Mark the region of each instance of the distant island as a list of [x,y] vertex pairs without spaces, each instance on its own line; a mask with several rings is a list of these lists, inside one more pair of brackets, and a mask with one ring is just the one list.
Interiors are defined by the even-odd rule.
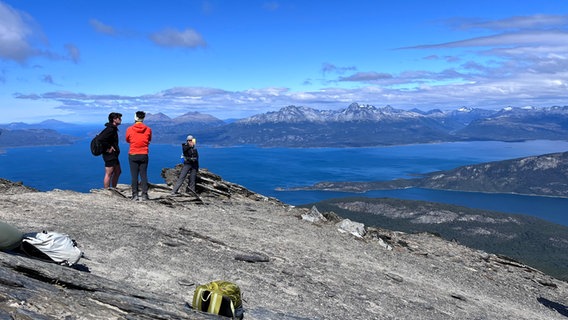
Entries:
[[430,189],[498,193],[506,193],[543,196],[568,197],[568,152],[563,152],[513,159],[463,166],[451,170],[432,172],[413,179],[399,179],[388,181],[356,182],[320,182],[310,186],[290,188],[281,190],[321,190],[328,191],[365,192],[371,190],[385,190],[407,188],[423,188]]
[[70,135],[62,134],[52,129],[26,129],[18,130],[0,129],[0,148],[32,146],[57,145],[68,145],[78,140],[78,138]]

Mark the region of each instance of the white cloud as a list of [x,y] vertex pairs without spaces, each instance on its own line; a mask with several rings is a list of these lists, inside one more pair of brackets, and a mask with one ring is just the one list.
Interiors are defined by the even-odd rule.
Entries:
[[33,18],[26,13],[17,10],[0,1],[0,59],[8,61],[15,61],[19,63],[24,64],[34,57],[43,57],[52,60],[71,60],[78,63],[79,56],[79,52],[78,48],[71,44],[66,45],[65,48],[67,55],[62,55],[42,47],[48,43],[47,40]]
[[[173,87],[162,91],[135,96],[115,95],[96,95],[64,91],[42,93],[16,94],[16,98],[34,101],[42,100],[57,105],[57,109],[67,114],[90,114],[95,110],[103,114],[115,110],[124,113],[141,109],[151,113],[161,112],[173,117],[191,111],[211,114],[221,118],[237,118],[280,109],[285,106],[294,105],[326,109],[344,108],[353,102],[366,103],[378,106],[390,105],[400,109],[420,108],[425,110],[466,106],[486,108],[533,105],[537,106],[568,105],[565,98],[568,81],[568,32],[552,28],[566,22],[567,16],[536,16],[530,17],[516,17],[501,20],[463,23],[460,30],[481,29],[507,31],[503,33],[465,38],[457,41],[419,45],[402,49],[409,50],[422,50],[426,53],[424,59],[416,59],[424,63],[424,69],[408,69],[395,73],[386,73],[379,70],[367,70],[359,71],[353,66],[338,66],[332,63],[323,63],[319,71],[326,77],[335,77],[335,81],[329,80],[335,87],[330,86],[310,91],[294,91],[285,87],[254,88],[237,91],[208,87]],[[0,58],[24,61],[35,53],[26,40],[32,35],[29,25],[25,23],[24,15],[0,4]],[[202,36],[193,29],[178,30],[167,29],[150,35],[150,39],[157,45],[165,47],[195,48],[208,46]],[[92,19],[91,24],[99,33],[114,34],[117,30]],[[80,50],[72,45],[67,45],[67,56],[76,62],[80,57]],[[451,55],[439,54],[436,50],[451,48]],[[43,79],[48,83],[53,81],[50,76]],[[12,19],[9,25],[6,19]]]
[[18,11],[4,3],[0,2],[0,58],[6,60],[11,60],[23,63],[26,61],[32,56],[37,54],[32,46],[28,42],[29,37],[33,36],[33,31],[30,23],[32,22],[30,17],[26,14]]

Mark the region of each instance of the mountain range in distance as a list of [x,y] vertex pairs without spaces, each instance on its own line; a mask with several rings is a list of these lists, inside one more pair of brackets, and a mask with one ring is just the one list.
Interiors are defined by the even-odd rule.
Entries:
[[[346,108],[338,110],[321,110],[299,106],[288,106],[276,111],[259,114],[243,119],[224,121],[213,116],[196,112],[189,112],[179,117],[171,118],[162,113],[148,114],[145,121],[153,130],[153,143],[179,143],[189,134],[196,136],[201,144],[217,146],[252,145],[263,147],[365,147],[408,144],[465,141],[486,141],[565,140],[568,136],[568,106],[538,107],[509,107],[498,110],[490,110],[475,108],[461,108],[449,111],[434,109],[429,111],[396,109],[389,106],[380,108],[370,105],[353,103]],[[33,135],[35,130],[54,130],[66,137],[54,140],[53,144],[71,143],[73,139],[67,136],[84,138],[101,129],[104,124],[87,126],[66,123],[55,120],[47,120],[37,124],[13,123],[0,125],[0,147],[35,145],[26,136]],[[5,140],[10,135],[10,144]]]

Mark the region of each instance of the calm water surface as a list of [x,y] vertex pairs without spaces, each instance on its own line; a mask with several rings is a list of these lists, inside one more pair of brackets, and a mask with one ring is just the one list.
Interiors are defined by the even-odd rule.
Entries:
[[[411,177],[415,174],[451,169],[463,165],[502,160],[556,152],[568,151],[568,142],[556,141],[530,141],[513,143],[497,142],[464,142],[365,148],[323,148],[309,149],[259,148],[248,146],[225,148],[214,148],[198,145],[201,167],[206,168],[227,180],[244,186],[256,192],[277,198],[289,204],[298,205],[330,198],[347,196],[390,197],[448,203],[477,208],[532,215],[557,223],[568,225],[568,216],[565,212],[568,207],[568,199],[543,197],[413,189],[378,191],[371,191],[363,194],[317,191],[275,191],[280,187],[284,188],[310,185],[323,181],[372,181]],[[104,171],[102,158],[90,155],[87,139],[70,146],[33,147],[8,149],[0,155],[0,177],[23,183],[41,190],[64,189],[86,192],[94,188],[101,188]],[[178,163],[181,150],[180,145],[152,145],[150,151],[149,178],[152,183],[163,183],[160,173],[162,168],[172,167]],[[123,172],[119,183],[130,184],[127,156],[128,144],[122,143],[121,159]]]

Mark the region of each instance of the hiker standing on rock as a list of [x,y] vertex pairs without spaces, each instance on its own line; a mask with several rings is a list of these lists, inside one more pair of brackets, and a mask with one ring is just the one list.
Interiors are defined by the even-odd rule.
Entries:
[[99,135],[99,140],[104,147],[104,151],[102,155],[105,165],[104,188],[116,188],[121,172],[121,166],[119,160],[120,151],[119,146],[118,127],[121,123],[122,114],[113,112],[108,115],[108,123],[105,124],[105,128]]
[[183,164],[184,164],[176,183],[173,189],[171,194],[176,195],[183,182],[186,176],[189,172],[189,188],[195,193],[196,176],[199,169],[199,158],[197,149],[195,147],[195,140],[192,135],[188,135],[185,143],[182,144],[183,160],[184,158]]
[[149,159],[148,155],[149,151],[149,145],[152,138],[152,129],[143,123],[146,113],[143,111],[137,111],[135,115],[135,123],[126,130],[126,140],[130,145],[128,156],[131,175],[132,200],[139,200],[138,189],[139,189],[138,178],[140,175],[141,184],[141,200],[148,200],[148,182],[147,171]]

